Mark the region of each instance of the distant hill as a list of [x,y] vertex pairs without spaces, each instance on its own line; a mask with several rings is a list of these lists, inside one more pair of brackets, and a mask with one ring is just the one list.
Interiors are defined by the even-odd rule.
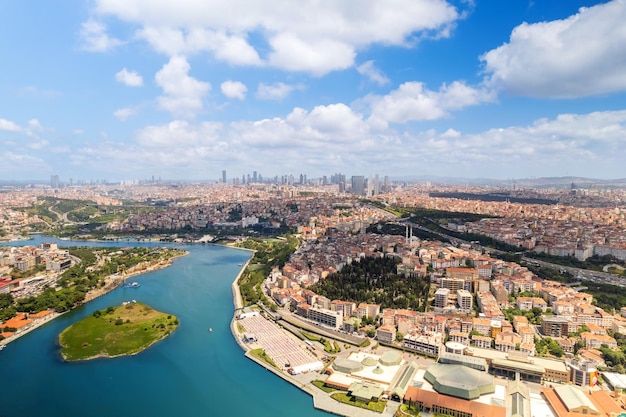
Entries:
[[405,181],[411,183],[431,182],[434,185],[451,185],[476,187],[481,186],[501,187],[510,188],[571,188],[573,183],[574,188],[626,188],[626,178],[607,180],[572,176],[558,177],[545,177],[518,179],[511,179],[503,180],[484,178],[441,177],[435,176],[424,175],[422,176],[409,176],[391,177],[395,181]]

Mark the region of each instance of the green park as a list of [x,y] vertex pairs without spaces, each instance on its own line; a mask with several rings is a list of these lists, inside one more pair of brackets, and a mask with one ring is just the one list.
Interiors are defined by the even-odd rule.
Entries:
[[123,305],[95,311],[92,315],[88,316],[65,329],[59,336],[59,343],[62,347],[61,354],[66,361],[86,360],[103,357],[110,358],[120,356],[136,354],[146,349],[156,342],[170,335],[178,326],[179,322],[175,316],[160,312],[142,303],[130,302]]

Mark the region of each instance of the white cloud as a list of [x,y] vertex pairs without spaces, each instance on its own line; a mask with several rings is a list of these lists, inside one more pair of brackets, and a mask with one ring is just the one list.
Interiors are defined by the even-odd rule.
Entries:
[[29,155],[6,151],[0,151],[0,160],[3,162],[0,165],[0,175],[6,178],[19,179],[17,178],[27,179],[31,179],[34,172],[51,172],[51,166],[41,158]]
[[155,78],[157,85],[163,89],[165,95],[158,97],[157,101],[160,108],[170,112],[175,116],[188,117],[194,117],[197,113],[203,109],[203,97],[210,91],[211,87],[209,83],[198,80],[188,75],[190,69],[190,65],[184,57],[179,56],[175,56],[156,73]]
[[518,95],[536,97],[571,98],[626,91],[626,47],[626,32],[624,24],[626,20],[626,2],[622,0],[616,0],[588,8],[581,8],[578,13],[565,19],[532,24],[524,23],[518,26],[512,31],[509,42],[484,54],[481,58],[490,84],[496,87]]
[[227,97],[231,99],[235,99],[244,100],[246,96],[247,91],[247,87],[242,82],[228,80],[221,84],[221,90],[223,94]]
[[85,133],[84,130],[80,129],[73,129],[72,133],[76,135],[83,135]]
[[229,36],[219,32],[213,49],[216,58],[235,65],[251,65],[255,66],[262,65],[262,61],[257,52],[248,42],[243,36]]
[[304,0],[296,2],[278,2],[271,0],[260,0],[252,2],[245,0],[192,0],[182,3],[175,0],[96,0],[94,13],[100,16],[112,16],[140,27],[138,34],[157,50],[173,55],[204,51],[212,52],[218,58],[237,65],[259,65],[264,63],[248,40],[250,34],[263,37],[263,41],[271,46],[266,60],[270,65],[291,71],[306,71],[318,76],[352,66],[356,52],[375,44],[412,46],[418,38],[448,36],[455,23],[463,14],[445,0],[364,0],[356,7],[347,1],[324,0]]
[[421,82],[408,82],[401,85],[395,90],[384,96],[371,95],[362,100],[370,105],[372,122],[383,125],[388,122],[403,123],[411,121],[432,120],[448,117],[451,110],[458,110],[468,106],[479,104],[493,99],[493,95],[486,90],[473,88],[462,82],[456,81],[448,85],[444,84],[439,91],[427,90]]
[[127,108],[121,108],[117,110],[112,114],[121,121],[125,121],[136,114],[136,110],[135,109],[126,107]]
[[176,55],[190,55],[205,51],[213,53],[216,58],[234,65],[262,65],[262,61],[257,52],[248,42],[244,35],[238,34],[228,34],[224,31],[205,29],[195,27],[185,30],[179,28],[147,26],[137,31],[138,37],[145,40],[156,50],[171,56]]
[[[287,116],[268,119],[233,122],[227,125],[211,122],[193,122],[178,120],[162,125],[149,126],[136,132],[131,143],[119,143],[104,141],[77,148],[73,160],[76,165],[98,163],[122,172],[151,172],[158,166],[162,175],[177,178],[206,178],[211,168],[217,174],[224,167],[242,172],[254,167],[265,174],[292,172],[326,173],[349,168],[353,173],[426,174],[452,176],[502,178],[575,174],[596,177],[600,175],[618,177],[623,176],[623,162],[626,158],[626,149],[622,146],[626,131],[626,110],[578,114],[563,114],[551,119],[540,119],[528,125],[496,128],[477,133],[466,133],[451,128],[442,132],[431,130],[416,133],[392,129],[374,130],[368,120],[342,102],[325,106],[317,106],[310,110],[295,107]],[[277,161],[277,149],[281,155]]]
[[104,24],[91,19],[81,24],[80,36],[82,43],[82,48],[87,51],[94,52],[105,52],[123,44],[121,40],[109,36],[106,32],[107,28]]
[[348,68],[353,65],[356,53],[353,46],[344,42],[327,39],[304,40],[293,34],[287,33],[275,36],[269,40],[273,50],[269,57],[269,63],[273,66],[291,71],[308,71],[317,76],[320,76],[335,70],[342,70]]
[[369,60],[360,65],[356,68],[359,74],[366,76],[369,80],[378,84],[379,85],[384,85],[390,82],[390,81],[380,69],[376,67],[373,60]]
[[6,131],[11,132],[22,133],[30,137],[38,137],[39,133],[44,131],[43,127],[37,119],[29,119],[26,126],[21,126],[12,121],[6,119],[0,118],[0,131]]
[[259,83],[257,91],[255,96],[259,99],[266,100],[280,100],[288,96],[293,90],[298,89],[302,89],[303,87],[299,85],[291,85],[280,82],[272,84]]
[[190,124],[188,121],[176,120],[165,125],[155,126],[149,126],[138,132],[137,137],[138,144],[143,147],[158,148],[177,148],[179,147],[210,146],[218,141],[218,134],[222,126],[220,123],[204,122],[197,124]]
[[139,87],[143,85],[143,79],[141,75],[135,71],[128,71],[125,67],[114,75],[117,81],[127,86],[132,87]]
[[20,126],[15,123],[11,121],[6,119],[0,118],[0,131],[19,132],[23,129]]

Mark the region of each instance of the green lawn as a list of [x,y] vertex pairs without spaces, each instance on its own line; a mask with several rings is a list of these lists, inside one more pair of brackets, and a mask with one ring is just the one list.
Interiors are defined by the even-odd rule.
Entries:
[[251,354],[261,360],[276,368],[279,368],[269,355],[268,356],[264,350],[265,349],[259,348],[258,349],[254,349],[250,351],[250,355]]
[[330,393],[336,391],[337,389],[330,387],[326,386],[325,382],[321,380],[315,380],[311,382],[313,383],[312,384],[317,387],[323,391],[327,393]]
[[350,405],[366,409],[380,413],[384,411],[386,405],[386,401],[371,401],[367,403],[355,400],[354,398],[350,396],[346,393],[335,393],[330,395],[332,398],[340,402]]
[[111,357],[134,354],[142,351],[155,342],[164,338],[178,327],[178,319],[174,316],[159,312],[142,303],[130,303],[124,306],[110,307],[105,310],[100,310],[67,328],[59,336],[59,343],[62,347],[61,353],[65,360],[69,361],[82,360],[98,357]]

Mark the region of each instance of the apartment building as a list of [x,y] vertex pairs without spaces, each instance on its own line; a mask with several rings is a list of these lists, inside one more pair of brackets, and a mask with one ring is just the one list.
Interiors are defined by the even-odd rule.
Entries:
[[309,316],[307,317],[311,320],[316,322],[333,328],[338,329],[342,326],[343,322],[343,316],[341,312],[337,311],[329,310],[317,307],[311,307],[308,311]]

